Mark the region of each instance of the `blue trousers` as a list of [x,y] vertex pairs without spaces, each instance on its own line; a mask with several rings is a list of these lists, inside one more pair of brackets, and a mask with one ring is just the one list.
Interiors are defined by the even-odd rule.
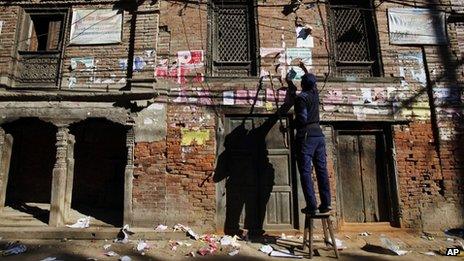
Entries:
[[317,206],[313,182],[311,175],[312,171],[312,163],[314,163],[320,199],[321,203],[320,208],[330,207],[331,202],[331,198],[329,181],[327,167],[325,138],[324,136],[318,137],[313,137],[309,136],[296,139],[296,153],[298,166],[302,188],[307,206],[308,209],[316,210]]

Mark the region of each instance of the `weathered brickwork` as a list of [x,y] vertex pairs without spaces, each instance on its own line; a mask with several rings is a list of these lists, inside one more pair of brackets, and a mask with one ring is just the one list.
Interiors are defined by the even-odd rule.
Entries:
[[[380,125],[393,146],[385,149],[392,160],[393,197],[397,196],[398,206],[391,206],[401,227],[428,230],[441,229],[445,226],[462,225],[464,192],[463,106],[463,71],[464,33],[462,22],[447,22],[448,46],[391,45],[387,12],[389,8],[412,8],[410,3],[373,1],[381,70],[379,77],[334,76],[333,47],[330,37],[334,32],[327,4],[320,2],[292,6],[279,0],[255,1],[257,29],[257,75],[244,77],[234,76],[212,76],[212,32],[211,1],[144,1],[135,11],[117,1],[69,1],[18,1],[8,5],[0,0],[0,19],[3,23],[0,39],[0,98],[4,101],[31,102],[26,105],[30,115],[53,122],[78,107],[81,114],[67,118],[108,117],[116,107],[118,113],[114,121],[136,130],[133,173],[125,181],[132,182],[130,188],[129,220],[136,226],[149,227],[161,223],[170,225],[182,223],[208,230],[222,228],[219,215],[224,212],[220,184],[213,182],[217,160],[223,145],[227,119],[233,116],[271,115],[276,112],[276,99],[281,106],[285,93],[276,90],[287,85],[282,77],[296,62],[288,50],[297,46],[296,23],[311,26],[314,46],[309,48],[311,56],[308,67],[318,77],[321,102],[321,117],[327,142],[328,164],[333,198],[339,224],[343,223],[337,184],[340,173],[338,131],[354,126],[360,131],[373,130]],[[122,42],[118,44],[96,45],[69,45],[70,27],[68,22],[65,32],[59,84],[50,93],[65,101],[69,95],[82,95],[63,107],[39,104],[48,100],[48,96],[8,99],[20,94],[8,88],[13,86],[17,61],[17,37],[20,33],[18,18],[22,9],[35,7],[58,8],[113,8],[121,10],[123,16]],[[463,12],[462,1],[435,0],[431,8],[447,12]],[[100,99],[94,94],[122,95],[121,87],[129,97],[150,93],[157,98]],[[0,102],[0,116],[11,121],[19,117],[17,111],[12,117],[11,104]],[[88,57],[94,64],[90,67],[75,60]],[[45,107],[56,112],[51,116],[34,108]],[[134,59],[134,72],[128,70],[128,59]],[[197,55],[193,64],[188,64],[188,54]],[[305,203],[298,190],[298,207]],[[418,3],[414,2],[414,7],[425,7]],[[268,74],[274,76],[272,84],[269,79]],[[101,108],[97,113],[89,108]],[[31,91],[26,95],[37,95]]]

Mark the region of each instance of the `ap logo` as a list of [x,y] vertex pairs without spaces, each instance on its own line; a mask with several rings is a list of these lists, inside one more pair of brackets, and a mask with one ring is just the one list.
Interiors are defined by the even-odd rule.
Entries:
[[456,248],[447,248],[446,252],[446,256],[456,256],[460,254],[460,249]]

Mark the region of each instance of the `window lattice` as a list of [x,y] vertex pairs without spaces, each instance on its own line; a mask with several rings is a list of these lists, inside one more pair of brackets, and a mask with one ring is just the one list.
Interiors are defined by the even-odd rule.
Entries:
[[217,57],[219,62],[246,62],[250,60],[249,55],[249,41],[247,9],[243,7],[230,7],[228,8],[220,8],[217,12],[217,38],[218,50]]
[[337,61],[354,62],[366,62],[371,61],[369,50],[369,46],[364,16],[363,11],[358,9],[338,8],[332,8],[333,17],[334,21],[336,38],[335,39]]

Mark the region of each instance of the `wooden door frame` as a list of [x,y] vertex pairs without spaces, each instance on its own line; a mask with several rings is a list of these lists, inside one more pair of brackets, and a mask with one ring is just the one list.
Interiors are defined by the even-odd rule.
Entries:
[[[289,131],[289,160],[289,167],[292,191],[291,196],[292,205],[291,216],[293,225],[293,229],[300,229],[301,220],[302,220],[299,210],[299,206],[304,200],[297,168],[296,163],[293,146],[294,135],[293,131]],[[217,121],[217,153],[216,158],[225,150],[224,145],[225,138],[229,130],[227,124],[228,119],[235,118],[241,119],[255,117],[262,117],[264,118],[272,115],[266,114],[225,114],[221,117],[218,117]],[[226,198],[225,179],[216,184],[216,230],[221,232],[224,231],[224,225],[226,214],[225,207],[226,209]],[[281,115],[287,119],[287,127],[291,130],[293,129],[294,119],[292,114]],[[288,228],[283,230],[288,231]]]
[[[383,137],[383,142],[385,158],[384,164],[386,179],[388,183],[387,193],[390,224],[392,226],[399,226],[399,216],[397,211],[398,207],[398,186],[396,182],[396,175],[394,169],[392,130],[391,125],[385,124],[374,124],[365,129],[360,122],[357,124],[338,124],[334,126],[336,153],[337,162],[340,157],[339,152],[339,135],[350,135],[348,134],[356,135],[368,134],[375,135],[379,134]],[[340,178],[341,176],[341,169],[337,166],[336,171],[337,203],[337,217],[342,227],[345,224],[351,224],[351,222],[344,222],[342,202],[343,200],[342,189],[343,185]],[[382,221],[377,223],[382,224]]]

